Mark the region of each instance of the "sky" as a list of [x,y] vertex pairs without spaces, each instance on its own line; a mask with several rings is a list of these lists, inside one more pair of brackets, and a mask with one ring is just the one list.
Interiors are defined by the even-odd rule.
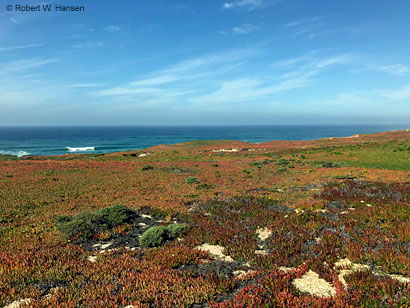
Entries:
[[[188,1],[132,0],[59,0],[50,2],[38,0],[11,0],[0,2],[0,125],[238,125],[279,124],[410,124],[410,1],[350,0],[341,1],[295,0],[192,0]],[[24,12],[15,10],[15,4],[44,5],[84,5],[84,12]],[[6,11],[6,2],[13,6],[12,12]]]

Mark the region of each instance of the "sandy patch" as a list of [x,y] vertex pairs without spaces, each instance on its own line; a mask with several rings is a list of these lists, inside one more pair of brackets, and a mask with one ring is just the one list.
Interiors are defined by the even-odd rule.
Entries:
[[224,149],[214,150],[211,152],[237,152],[240,150],[233,148],[231,149]]
[[152,153],[142,153],[137,156],[139,157],[145,157],[151,154]]
[[89,262],[94,263],[97,261],[97,256],[89,256],[87,259]]
[[269,238],[272,234],[272,232],[266,228],[262,228],[264,229],[260,229],[256,230],[256,234],[258,238],[260,241],[264,241]]
[[279,267],[279,270],[285,272],[289,272],[295,269],[296,268],[288,267]]
[[350,269],[343,269],[339,271],[338,277],[340,281],[346,289],[348,285],[344,278],[344,276],[348,275],[354,272],[355,271],[365,271],[370,269],[371,268],[367,265],[357,264],[353,263],[347,258],[343,259],[341,259],[336,262],[335,263],[334,268],[336,269],[340,267],[350,267]]
[[256,251],[255,249],[255,254],[263,255],[267,255],[270,253],[266,250],[262,249],[257,249]]
[[[344,276],[349,274],[355,271],[365,271],[370,270],[370,266],[362,264],[352,263],[349,259],[345,258],[340,260],[335,263],[335,268],[342,267],[350,267],[350,269],[344,269],[339,271],[339,276],[338,274],[339,279],[343,284],[347,288],[347,284],[344,278]],[[410,277],[402,276],[404,275],[392,274],[388,274],[383,272],[380,267],[376,267],[376,268],[373,272],[374,275],[380,276],[384,276],[392,278],[405,283],[410,283]]]
[[328,282],[323,279],[319,278],[319,275],[311,270],[310,270],[300,278],[293,280],[293,284],[296,288],[302,292],[321,297],[330,297],[335,295],[336,291],[334,287]]
[[94,248],[98,248],[102,250],[104,250],[113,244],[113,242],[109,242],[105,244],[97,243],[92,246]]
[[224,247],[219,245],[212,245],[205,243],[202,245],[194,248],[202,251],[206,251],[209,252],[210,255],[216,259],[227,262],[234,262],[234,260],[229,256],[224,255],[223,253]]
[[15,301],[12,303],[6,306],[3,307],[5,308],[17,308],[24,304],[28,304],[32,301],[31,300],[30,298],[25,298],[27,299],[23,299]]

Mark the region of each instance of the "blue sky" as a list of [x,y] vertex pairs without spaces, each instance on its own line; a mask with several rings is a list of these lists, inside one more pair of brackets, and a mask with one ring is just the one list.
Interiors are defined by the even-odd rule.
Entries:
[[[48,4],[85,5],[85,12],[6,12],[3,0],[0,9],[0,125],[70,125],[227,124],[331,124],[410,123],[410,4],[408,0],[387,1],[247,0],[168,1],[150,0],[92,1],[62,0]],[[23,3],[34,5],[48,3],[30,0]],[[22,3],[10,0],[11,4]]]

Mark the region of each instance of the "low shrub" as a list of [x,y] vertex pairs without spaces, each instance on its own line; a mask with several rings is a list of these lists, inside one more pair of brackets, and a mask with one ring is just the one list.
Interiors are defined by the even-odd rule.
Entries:
[[331,162],[324,162],[320,165],[324,168],[329,168],[340,167],[340,164],[338,164]]
[[157,247],[161,245],[167,240],[168,240],[168,233],[166,228],[162,226],[155,226],[150,228],[142,234],[139,241],[141,246],[147,248],[153,247]]
[[197,184],[196,189],[210,189],[214,186],[211,184],[207,183],[203,183],[198,185]]
[[186,224],[171,224],[166,227],[162,226],[155,226],[150,228],[143,233],[139,241],[141,246],[147,248],[156,247],[160,246],[168,240],[171,240],[178,237],[182,235],[187,231],[188,227]]
[[178,237],[182,235],[187,231],[188,227],[188,225],[184,224],[171,224],[167,226],[167,230],[169,238],[172,239]]
[[123,205],[114,205],[114,206],[102,209],[103,210],[92,212],[84,212],[74,216],[58,216],[54,219],[58,230],[68,239],[87,239],[91,238],[95,235],[101,233],[110,228],[129,222],[137,215],[135,211]]
[[105,208],[101,210],[101,213],[102,217],[108,224],[110,228],[129,222],[134,218],[137,216],[136,212],[133,210],[123,205],[113,205],[115,206]]
[[199,180],[194,176],[189,176],[185,179],[185,183],[190,184],[198,184],[199,182]]
[[142,167],[141,166],[141,171],[145,171],[152,170],[155,168],[151,165],[146,165]]

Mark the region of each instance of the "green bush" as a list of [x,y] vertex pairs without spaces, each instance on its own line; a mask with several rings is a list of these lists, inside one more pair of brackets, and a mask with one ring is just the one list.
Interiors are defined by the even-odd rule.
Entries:
[[114,206],[102,209],[101,211],[89,212],[83,212],[73,216],[64,216],[66,215],[57,216],[54,220],[57,225],[57,229],[68,239],[86,239],[90,238],[94,235],[116,226],[129,222],[137,215],[135,211],[123,205],[114,205]]
[[140,238],[139,242],[142,247],[147,247],[145,248],[153,247],[157,247],[161,245],[167,240],[168,240],[168,232],[166,228],[162,226],[154,226],[145,231]]
[[110,227],[118,226],[131,221],[137,215],[135,211],[123,205],[113,205],[115,206],[105,208],[101,210],[101,214],[103,219],[107,222]]
[[155,168],[151,165],[146,165],[142,167],[141,166],[141,171],[153,170]]
[[214,186],[211,184],[207,183],[203,183],[201,184],[196,186],[196,189],[210,189]]
[[335,163],[331,162],[322,162],[321,166],[324,168],[329,168],[340,167],[340,164]]
[[83,212],[69,219],[69,217],[60,216],[59,220],[64,221],[58,225],[57,229],[64,234],[67,239],[71,239],[75,238],[82,239],[86,239],[90,238],[94,235],[107,229],[108,225],[104,219],[102,219],[102,215],[98,212],[94,213],[87,212]]
[[146,248],[157,247],[161,245],[168,240],[171,240],[178,237],[183,235],[188,229],[188,225],[184,224],[171,224],[166,227],[162,226],[155,226],[150,228],[143,233],[139,241],[141,246]]
[[196,177],[192,176],[188,176],[185,180],[185,183],[190,184],[198,184],[199,182],[199,181]]
[[171,239],[176,238],[182,235],[187,231],[188,227],[188,225],[184,224],[171,224],[167,226],[168,237]]

